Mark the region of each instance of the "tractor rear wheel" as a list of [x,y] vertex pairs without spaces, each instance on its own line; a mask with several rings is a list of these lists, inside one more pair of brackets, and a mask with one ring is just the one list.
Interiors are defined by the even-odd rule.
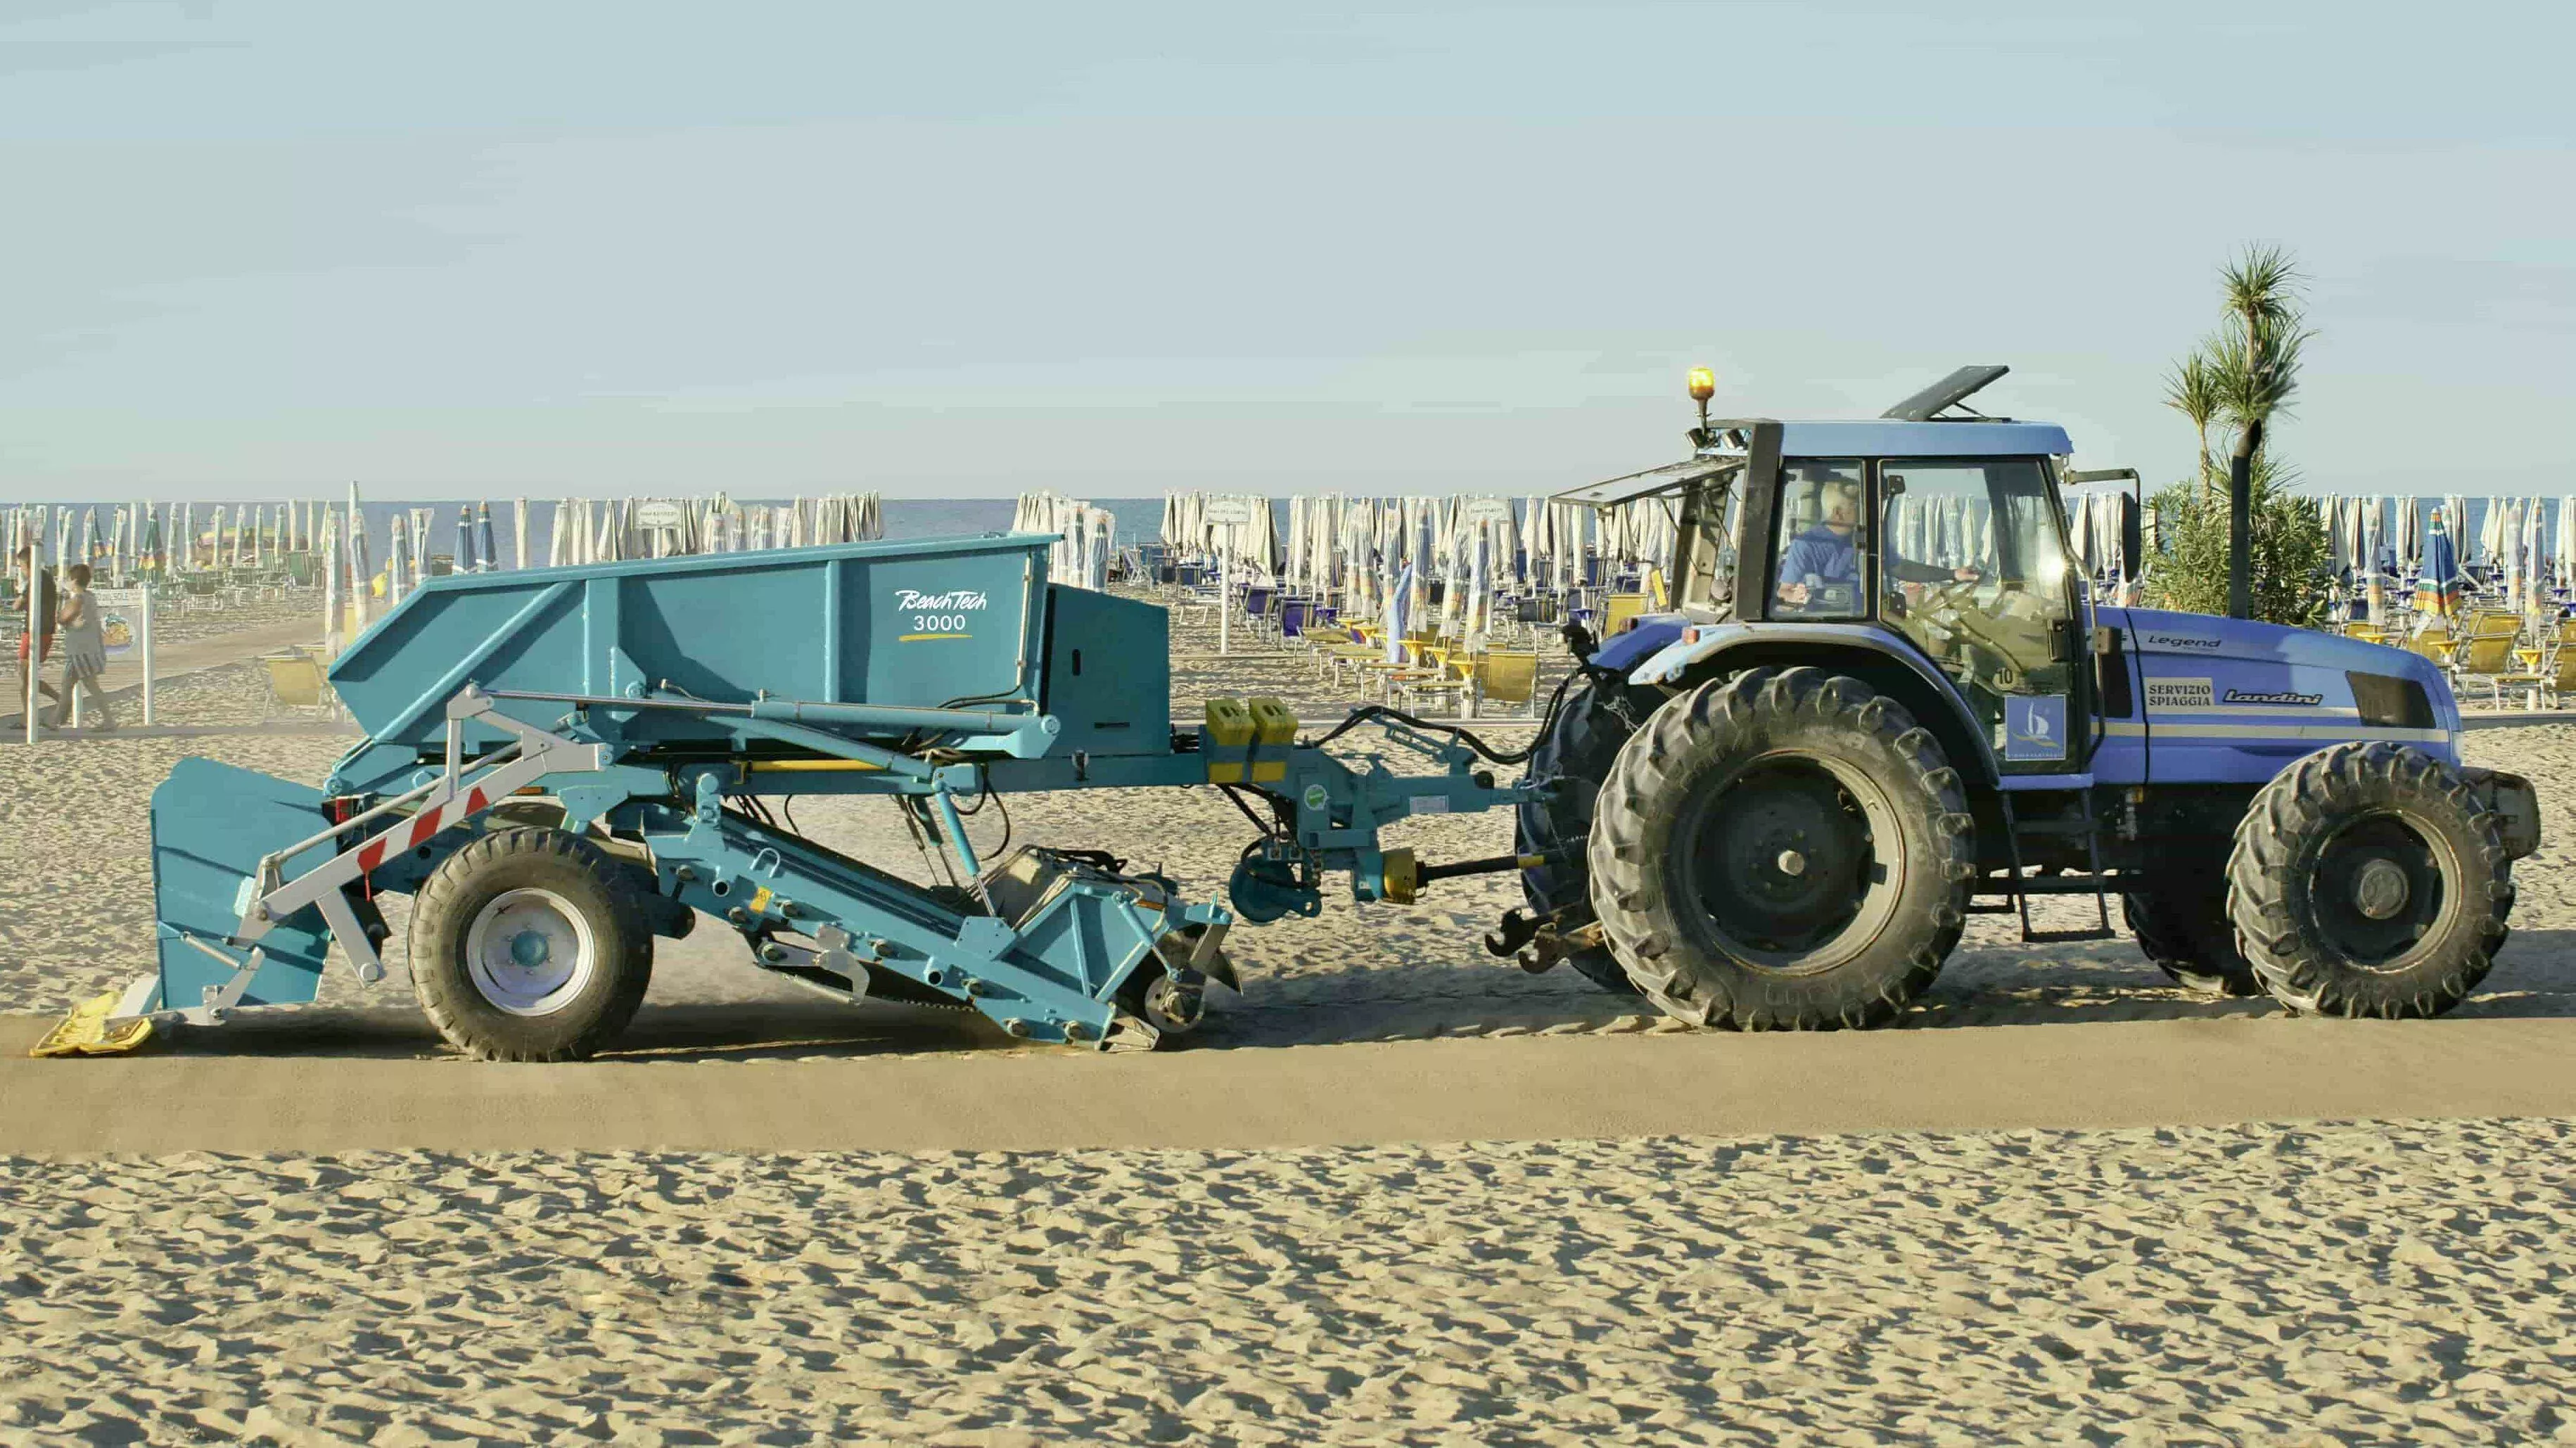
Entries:
[[513,828],[491,832],[454,853],[434,872],[416,897],[408,948],[414,987],[431,1022],[452,1045],[477,1059],[522,1062],[585,1059],[613,1039],[629,1024],[645,994],[652,966],[651,916],[635,887],[629,867],[582,838],[555,829]]
[[2223,874],[2180,870],[2149,875],[2144,892],[2123,895],[2123,917],[2145,955],[2183,990],[2197,996],[2249,998],[2264,995],[2265,988],[2240,950],[2227,910],[2227,884]]
[[[1590,879],[1585,845],[1594,823],[1596,795],[1624,743],[1664,700],[1659,691],[1594,678],[1572,693],[1532,752],[1526,772],[1529,780],[1557,780],[1555,789],[1521,804],[1516,811],[1517,854],[1551,856],[1548,863],[1522,872],[1523,893],[1534,916],[1555,917],[1561,934],[1591,922]],[[1569,953],[1566,959],[1580,974],[1612,993],[1634,995],[1637,989],[1606,946]]]
[[2298,761],[2261,790],[2239,826],[2228,869],[2230,914],[2249,962],[2274,997],[2298,1012],[2398,1019],[2438,1016],[2462,999],[2486,976],[2505,937],[2514,891],[2497,815],[2485,806],[2456,769],[2424,751],[2389,742],[2337,745]]
[[1601,789],[1589,849],[1593,905],[1629,978],[1666,1013],[1696,1024],[1754,1029],[1865,1027],[1890,1021],[1932,980],[1959,937],[1975,874],[1974,825],[1960,781],[1937,742],[1901,705],[1856,680],[1814,668],[1758,669],[1705,685],[1663,707],[1622,749]]

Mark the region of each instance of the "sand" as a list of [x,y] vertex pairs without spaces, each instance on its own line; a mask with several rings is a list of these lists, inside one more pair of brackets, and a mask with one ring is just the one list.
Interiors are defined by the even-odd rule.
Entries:
[[[2468,754],[2541,781],[2549,846],[2520,867],[2516,933],[2485,989],[2446,1021],[2402,1028],[2284,1020],[2269,1002],[2197,1003],[2172,991],[2126,940],[2026,950],[1986,916],[1902,1028],[1922,1037],[1676,1038],[1629,999],[1487,958],[1475,939],[1517,895],[1507,876],[1448,883],[1412,908],[1329,903],[1320,918],[1241,931],[1234,951],[1248,980],[1193,1052],[1128,1061],[1026,1051],[953,1012],[844,1013],[761,978],[715,930],[666,948],[627,1064],[500,1069],[443,1059],[395,976],[372,994],[336,973],[319,1008],[197,1035],[147,1061],[22,1063],[108,1088],[125,1069],[218,1071],[235,1049],[296,1092],[347,1092],[371,1070],[440,1073],[470,1096],[590,1072],[679,1073],[707,1101],[705,1150],[264,1153],[0,1160],[0,1442],[854,1442],[2525,1441],[2570,1436],[2570,1129],[2544,1061],[2523,1080],[2493,1042],[2575,1060],[2576,950],[2576,723],[2538,722],[2473,732]],[[241,734],[0,747],[0,1012],[52,1012],[149,968],[148,790],[186,752],[318,783],[345,739]],[[2337,1052],[2371,1116],[2451,1118],[2000,1132],[1908,1130],[1907,1098],[2011,1101],[2016,1042],[2127,1087],[2173,1079],[2173,1119],[2227,1109],[2225,1075],[2191,1047],[2217,1040],[2299,1088],[2301,1051]],[[1402,1144],[1145,1151],[1134,1132],[1263,1072],[1364,1084],[1364,1054],[1384,1052],[1463,1107]],[[1078,1151],[943,1153],[938,1093],[866,1089],[873,1071],[952,1072],[962,1094],[1018,1073],[1161,1068],[1177,1073],[1139,1084],[1114,1143]],[[1117,850],[1212,894],[1249,829],[1220,797],[1167,790],[1024,798],[1010,807],[1017,838]],[[754,1155],[722,1140],[726,1107],[815,1081],[853,1114],[902,1101],[920,1150]],[[1176,643],[1180,714],[1208,693],[1279,692],[1310,718],[1356,703],[1290,657],[1214,661],[1188,630]],[[917,878],[926,868],[872,803],[805,799],[794,808],[808,833]],[[1650,1085],[1667,1126],[1511,1106],[1581,1051],[1565,1095]],[[1412,821],[1392,837],[1438,859],[1501,852],[1509,823],[1497,816]],[[191,718],[215,726],[283,718],[254,673],[207,674]],[[1790,1094],[1800,1070],[1881,1106],[1828,1117]],[[1642,1052],[1702,1052],[1724,1069],[1666,1080]],[[2288,1118],[2332,1113],[2334,1097],[2288,1094],[2245,1103]],[[260,1110],[209,1074],[201,1105]],[[1737,1107],[1690,1116],[1695,1092]]]
[[1184,1443],[1995,1442],[2529,1442],[2575,1433],[2576,1350],[2562,1296],[2571,1259],[2569,1126],[2555,1120],[2472,1124],[1452,1145],[1276,1153],[362,1155],[0,1164],[0,1207],[14,1228],[0,1270],[0,1433],[89,1442]]

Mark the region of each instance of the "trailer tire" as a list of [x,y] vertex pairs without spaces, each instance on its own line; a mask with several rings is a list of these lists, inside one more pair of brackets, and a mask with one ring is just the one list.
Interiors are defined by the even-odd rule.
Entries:
[[1755,1030],[1866,1027],[1892,1021],[1933,978],[1959,939],[1975,875],[1974,824],[1961,783],[1935,738],[1898,703],[1854,679],[1803,667],[1755,670],[1706,684],[1665,706],[1623,747],[1601,791],[1589,848],[1593,904],[1629,977],[1666,1013],[1694,1024]]
[[[1591,920],[1587,840],[1594,822],[1596,795],[1623,745],[1664,700],[1658,691],[1595,677],[1571,694],[1531,753],[1524,779],[1557,781],[1556,787],[1516,807],[1516,854],[1564,856],[1522,873],[1523,894],[1533,915],[1557,918],[1560,933],[1578,928]],[[1564,959],[1580,974],[1613,994],[1634,995],[1638,990],[1607,946],[1568,952]]]
[[2483,980],[2506,937],[2514,887],[2496,816],[2454,768],[2422,750],[2387,742],[2341,744],[2300,759],[2259,792],[2238,828],[2229,864],[2229,912],[2247,959],[2275,999],[2301,1013],[2397,1019],[2435,1017],[2458,1003]]
[[490,833],[460,849],[440,865],[417,895],[408,942],[413,985],[431,1022],[452,1045],[476,1059],[521,1062],[585,1060],[622,1033],[642,1002],[653,965],[650,917],[625,865],[588,841],[560,830],[520,826]]
[[2148,959],[2186,993],[2207,998],[2250,998],[2265,995],[2265,987],[2241,952],[2228,911],[2226,878],[2205,873],[2176,871],[2149,876],[2145,892],[2122,895],[2124,921]]

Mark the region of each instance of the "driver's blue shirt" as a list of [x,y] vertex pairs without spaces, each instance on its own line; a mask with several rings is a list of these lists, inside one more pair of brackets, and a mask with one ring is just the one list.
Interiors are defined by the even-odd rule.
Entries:
[[1781,555],[1777,576],[1782,584],[1806,582],[1811,575],[1821,583],[1858,583],[1859,572],[1853,531],[1838,532],[1819,522],[1793,539]]

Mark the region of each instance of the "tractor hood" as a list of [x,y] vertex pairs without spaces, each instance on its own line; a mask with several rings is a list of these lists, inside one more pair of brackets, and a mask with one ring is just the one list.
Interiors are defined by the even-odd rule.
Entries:
[[2127,727],[2150,738],[2155,779],[2214,783],[2267,778],[2285,758],[2351,739],[2382,739],[2416,745],[2457,764],[2460,715],[2443,673],[2431,660],[2411,652],[2301,628],[2158,610],[2103,608],[2096,621],[2125,631],[2124,645],[2137,658],[2143,721]]

